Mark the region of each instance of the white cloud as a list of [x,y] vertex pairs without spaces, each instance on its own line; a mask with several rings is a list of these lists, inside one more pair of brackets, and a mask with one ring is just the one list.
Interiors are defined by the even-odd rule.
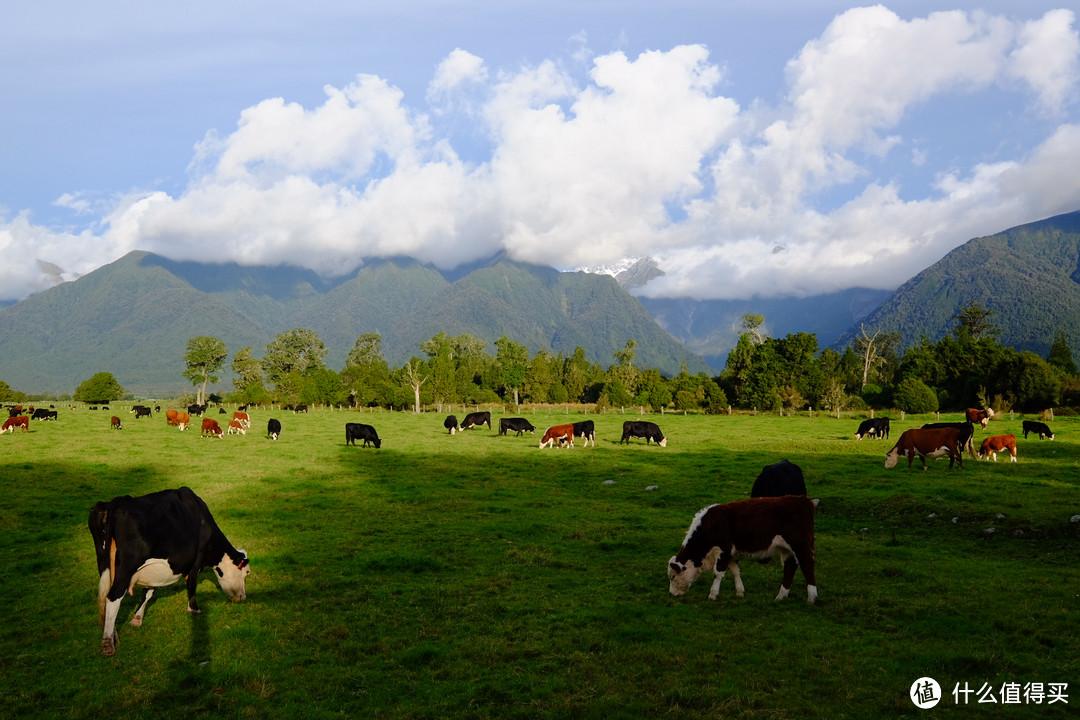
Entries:
[[[1075,109],[1080,47],[1072,11],[1053,11],[1036,20],[1018,22],[980,12],[945,12],[908,20],[880,6],[846,11],[802,47],[784,69],[788,89],[779,104],[760,98],[744,107],[720,93],[729,83],[706,46],[688,45],[630,55],[617,51],[593,57],[585,73],[576,58],[495,70],[469,51],[455,48],[434,70],[423,109],[412,107],[403,92],[381,77],[361,74],[343,88],[326,86],[322,103],[312,107],[274,97],[242,110],[232,133],[209,132],[197,146],[183,190],[126,193],[100,212],[100,194],[67,192],[56,204],[96,218],[88,229],[68,233],[35,226],[26,213],[0,223],[0,286],[8,297],[20,297],[51,282],[36,261],[52,262],[69,272],[84,272],[138,248],[185,260],[299,264],[329,275],[347,273],[367,257],[408,255],[448,268],[505,250],[518,259],[569,267],[652,254],[667,273],[644,289],[650,294],[720,297],[821,292],[859,285],[891,289],[970,238],[1080,207],[1080,187],[1073,171],[1080,159],[1080,124],[1068,114]],[[954,101],[1006,91],[1018,113],[1029,100],[1042,113],[1044,138],[1026,150],[987,130],[993,144],[982,156],[951,153],[924,130],[914,138],[905,123],[939,99]],[[441,130],[465,122],[487,145],[477,151]],[[931,185],[904,185],[898,165],[935,178]],[[981,129],[994,119],[975,114],[960,121]],[[587,47],[584,33],[570,39],[577,53]]]

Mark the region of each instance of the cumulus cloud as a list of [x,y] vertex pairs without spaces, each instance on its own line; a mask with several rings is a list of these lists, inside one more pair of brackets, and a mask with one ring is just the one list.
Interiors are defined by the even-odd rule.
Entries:
[[[642,289],[646,294],[721,298],[816,293],[854,286],[895,287],[967,239],[1080,207],[1080,126],[1074,118],[1080,48],[1073,12],[1061,9],[1024,23],[979,12],[945,12],[907,20],[880,6],[843,12],[783,67],[787,92],[777,100],[762,97],[745,107],[721,93],[730,83],[706,46],[596,55],[587,66],[550,60],[518,68],[495,70],[469,51],[455,48],[434,70],[423,106],[415,106],[388,79],[362,74],[343,88],[326,86],[323,102],[314,108],[272,97],[242,111],[231,133],[209,132],[196,148],[182,192],[136,192],[113,198],[85,230],[65,232],[35,226],[26,212],[0,222],[0,287],[13,299],[56,282],[38,260],[80,274],[137,248],[184,260],[301,264],[328,276],[349,272],[367,258],[406,254],[447,269],[503,251],[518,259],[566,268],[652,254],[666,273]],[[1040,142],[1007,158],[993,145],[964,165],[929,137],[910,135],[905,122],[932,102],[991,92],[1011,92],[1015,105],[1053,118]],[[453,114],[474,126],[485,147],[467,149],[442,129]],[[72,191],[57,202],[82,214],[94,213],[102,200]],[[931,175],[932,183],[910,187],[895,166]],[[979,125],[987,118],[972,116],[961,121]]]

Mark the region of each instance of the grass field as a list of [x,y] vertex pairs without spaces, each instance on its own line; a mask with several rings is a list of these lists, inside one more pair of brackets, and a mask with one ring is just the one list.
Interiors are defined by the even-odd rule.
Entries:
[[[884,470],[883,455],[902,430],[934,418],[893,419],[893,441],[853,440],[860,417],[651,416],[669,437],[668,447],[618,444],[623,414],[596,415],[597,447],[537,450],[539,436],[501,437],[485,428],[448,436],[439,414],[253,411],[250,434],[209,440],[165,426],[164,417],[137,420],[116,406],[107,412],[61,409],[59,422],[31,422],[31,433],[0,436],[0,552],[4,559],[0,596],[7,620],[0,625],[0,718],[891,718],[941,714],[982,718],[1074,716],[1080,708],[1080,524],[1069,520],[1080,512],[1080,420],[1057,419],[1055,442],[1021,438],[1020,416],[991,421],[989,434],[1017,433],[1019,463],[967,460],[960,471],[943,462]],[[138,603],[128,597],[120,608],[118,655],[102,657],[96,603],[97,573],[86,515],[96,501],[189,485],[206,501],[226,536],[253,559],[245,603],[231,604],[206,571],[199,586],[200,616],[188,616],[183,585],[157,591],[141,629],[127,624]],[[670,597],[665,570],[697,509],[747,496],[760,467],[785,458],[802,466],[811,496],[820,498],[816,524],[819,603],[810,607],[801,573],[786,601],[774,602],[782,574],[779,564],[744,563],[745,598],[737,599],[730,576],[710,603],[706,575],[683,598]],[[1003,687],[1067,682],[1068,703],[1001,702]],[[913,681],[926,675],[939,681],[944,697],[936,710],[919,710],[907,696]],[[345,447],[343,425],[350,420],[373,424],[383,439],[382,449]],[[522,413],[541,430],[582,417],[554,411]],[[992,685],[997,704],[954,698],[954,687],[978,689]],[[283,421],[282,439],[270,442],[263,434],[269,416]],[[124,430],[109,430],[110,414],[122,417]]]

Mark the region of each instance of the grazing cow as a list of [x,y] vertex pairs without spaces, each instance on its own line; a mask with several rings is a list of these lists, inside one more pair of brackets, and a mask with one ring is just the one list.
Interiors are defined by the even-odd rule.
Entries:
[[743,558],[759,559],[778,555],[785,566],[782,584],[776,600],[788,597],[797,568],[801,567],[807,586],[808,603],[814,603],[818,595],[815,577],[814,522],[816,503],[805,496],[786,496],[770,498],[754,498],[706,507],[696,514],[680,549],[668,562],[669,590],[673,596],[682,596],[705,568],[715,572],[708,599],[715,600],[725,572],[730,569],[734,578],[737,597],[744,597],[744,591],[738,561]]
[[594,421],[590,420],[573,423],[575,437],[584,437],[585,441],[584,446],[588,448],[590,441],[595,448],[595,434]]
[[548,428],[539,444],[539,448],[544,448],[549,445],[554,447],[557,442],[561,447],[563,438],[568,441],[568,447],[574,447],[574,428],[572,424],[565,424],[550,427]]
[[946,428],[955,428],[959,430],[960,436],[961,449],[967,452],[970,458],[976,458],[976,454],[973,442],[974,426],[971,422],[963,421],[965,422],[948,422],[928,423],[921,426],[923,429]]
[[799,466],[785,459],[785,460],[764,467],[752,486],[751,498],[766,497],[779,497],[787,495],[807,495],[806,488],[803,474]]
[[110,421],[111,425],[110,424],[111,429],[122,430],[122,426],[120,418],[117,416],[112,416]]
[[896,444],[886,455],[885,468],[889,469],[895,466],[900,456],[906,457],[909,461],[909,469],[915,456],[919,456],[925,472],[927,466],[926,457],[934,459],[948,455],[950,459],[949,467],[952,468],[954,461],[962,469],[962,448],[959,429],[948,428],[912,429],[904,431]]
[[176,425],[180,431],[184,431],[190,423],[190,414],[186,412],[177,412]]
[[195,597],[200,571],[207,567],[214,567],[221,588],[234,603],[246,598],[245,580],[251,569],[245,550],[235,548],[220,530],[203,500],[187,486],[138,497],[123,496],[95,504],[89,515],[88,526],[94,541],[99,575],[98,601],[99,617],[103,627],[102,649],[106,656],[115,655],[117,642],[116,621],[121,602],[125,594],[134,594],[135,587],[146,587],[146,593],[131,622],[135,626],[141,625],[146,607],[156,588],[167,586],[186,578],[189,613],[200,613]]
[[381,447],[381,441],[376,432],[375,428],[370,425],[355,423],[345,423],[346,445],[355,445],[355,440],[363,440],[362,447],[366,447],[371,443],[377,449]]
[[984,429],[986,428],[989,420],[994,414],[993,410],[989,408],[982,410],[974,408],[968,408],[966,411],[966,421],[973,423],[980,423]]
[[452,415],[448,415],[444,421],[444,426],[448,431],[450,435],[454,435],[458,427],[458,422],[456,416]]
[[652,441],[656,441],[660,447],[666,447],[666,438],[655,423],[644,421],[625,421],[623,425],[623,431],[620,443],[629,443],[629,438],[641,438],[646,439],[648,445]]
[[890,419],[885,417],[864,420],[860,425],[855,435],[856,440],[860,440],[865,436],[872,436],[881,439],[888,439],[890,430]]
[[29,428],[29,416],[17,416],[15,417],[10,417],[4,421],[0,434],[3,434],[10,430],[14,434],[16,428],[22,427],[23,432],[28,432]]
[[207,404],[190,404],[187,409],[189,415],[199,416],[203,415],[207,408]]
[[492,428],[490,412],[485,411],[483,412],[476,412],[467,414],[461,424],[461,429],[465,430],[482,425],[487,424],[490,431]]
[[246,428],[239,420],[234,419],[229,421],[227,432],[229,434],[237,434],[246,435]]
[[212,418],[207,418],[203,417],[202,423],[201,436],[207,436],[223,438],[223,432],[217,420]]
[[132,409],[135,413],[136,419],[143,417],[152,417],[152,410],[148,407],[139,406],[139,407]]
[[1029,432],[1037,434],[1041,440],[1046,438],[1054,441],[1054,434],[1045,423],[1037,421],[1030,421],[1026,420],[1021,423],[1026,440]]
[[32,417],[41,421],[54,420],[58,420],[58,411],[41,408],[35,410]]
[[245,412],[240,411],[236,411],[233,415],[233,420],[237,421],[246,428],[250,427],[250,419],[249,415]]
[[294,414],[301,413],[308,413],[309,411],[307,404],[296,404],[292,409]]
[[1014,434],[1005,434],[1004,435],[990,436],[984,439],[980,447],[978,454],[979,460],[989,456],[996,462],[996,453],[1008,451],[1010,455],[1011,462],[1017,462],[1016,451],[1016,439]]
[[277,420],[272,418],[268,420],[267,429],[267,437],[273,440],[277,440],[281,432],[281,423]]
[[517,436],[522,436],[523,432],[535,433],[535,428],[527,419],[521,418],[500,418],[500,424],[499,435],[504,436],[510,431],[515,431]]
[[174,409],[167,409],[165,414],[167,426],[176,426],[177,424],[178,411]]

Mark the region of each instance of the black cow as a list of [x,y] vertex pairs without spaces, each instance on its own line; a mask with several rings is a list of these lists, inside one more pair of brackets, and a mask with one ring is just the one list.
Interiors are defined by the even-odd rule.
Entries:
[[490,412],[476,412],[467,414],[461,424],[461,429],[465,430],[486,424],[492,430]]
[[454,435],[458,427],[458,422],[456,416],[452,415],[448,415],[444,421],[444,427],[448,430],[450,435]]
[[1025,440],[1029,432],[1038,434],[1041,439],[1047,438],[1054,441],[1054,434],[1045,423],[1037,421],[1026,421],[1021,422]]
[[187,410],[190,415],[201,416],[203,415],[207,408],[207,404],[190,404]]
[[141,417],[152,417],[152,413],[151,408],[142,406],[133,409],[137,420]]
[[590,420],[573,423],[574,433],[575,437],[583,437],[585,440],[584,446],[588,447],[590,441],[595,448],[595,436],[594,421]]
[[36,408],[31,417],[40,421],[51,420],[58,420],[58,411],[54,410],[50,410],[43,408]]
[[973,441],[974,425],[970,422],[965,421],[961,422],[950,422],[930,423],[920,426],[924,429],[947,428],[956,428],[959,432],[960,446],[962,453],[965,449],[971,458],[976,458],[976,452],[974,448]]
[[170,585],[186,577],[189,613],[200,613],[195,596],[200,571],[208,566],[215,569],[222,590],[236,603],[246,598],[245,579],[251,569],[246,552],[233,546],[218,527],[206,505],[190,488],[182,487],[135,498],[124,496],[94,505],[89,514],[88,525],[94,541],[99,575],[98,604],[103,630],[102,648],[105,655],[115,655],[117,641],[116,622],[120,604],[125,594],[140,586],[148,589],[132,621],[133,626],[141,625],[145,610],[155,588]]
[[644,421],[625,421],[623,425],[623,431],[620,443],[628,443],[630,438],[641,438],[646,439],[648,445],[652,441],[656,441],[660,447],[666,447],[666,438],[655,423]]
[[280,436],[281,430],[281,423],[277,420],[272,418],[268,420],[267,427],[267,436],[269,439],[276,440]]
[[855,435],[856,439],[860,440],[865,436],[874,436],[880,439],[888,439],[890,430],[890,418],[870,418],[861,423]]
[[764,467],[752,486],[751,498],[766,497],[781,497],[787,495],[807,495],[806,488],[803,474],[799,466],[785,459],[785,460]]
[[292,408],[294,413],[294,414],[301,413],[308,413],[309,411],[307,404],[298,404]]
[[527,419],[521,418],[500,418],[500,426],[499,435],[506,435],[508,431],[515,431],[517,436],[522,436],[523,432],[535,433],[535,428]]
[[367,447],[369,443],[374,445],[377,449],[381,447],[381,441],[378,436],[375,429],[369,425],[357,423],[346,423],[345,427],[346,437],[346,445],[350,444],[355,445],[356,440],[363,440],[363,447]]

